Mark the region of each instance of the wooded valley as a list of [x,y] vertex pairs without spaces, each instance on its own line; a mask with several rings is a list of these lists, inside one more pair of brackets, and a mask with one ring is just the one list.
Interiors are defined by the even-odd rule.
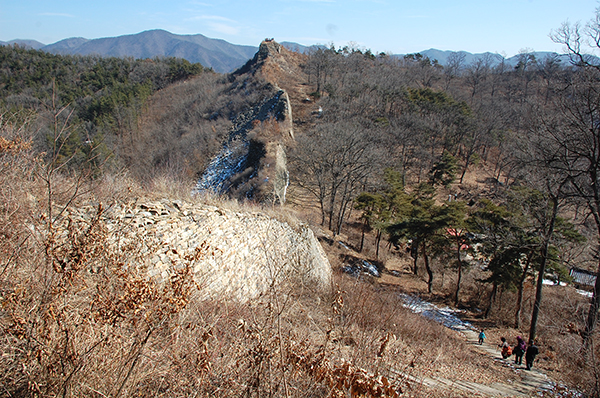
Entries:
[[[83,264],[96,256],[108,264],[120,260],[102,251],[103,230],[92,219],[85,235],[69,228],[70,244],[55,242],[54,227],[78,201],[100,188],[106,201],[142,196],[149,191],[160,191],[158,180],[187,194],[226,139],[236,117],[281,87],[290,94],[295,139],[285,141],[290,183],[286,203],[276,203],[272,195],[241,196],[232,190],[228,198],[250,206],[295,209],[300,219],[321,229],[325,248],[345,236],[355,251],[384,270],[384,258],[399,257],[409,273],[426,281],[426,294],[477,314],[476,318],[508,329],[526,331],[530,339],[541,340],[559,365],[562,381],[591,397],[600,395],[598,327],[600,280],[588,288],[591,299],[545,292],[543,280],[572,283],[571,268],[600,274],[600,63],[584,53],[584,37],[598,38],[599,24],[583,29],[566,25],[555,31],[553,39],[567,46],[572,63],[565,64],[555,57],[539,59],[523,49],[517,67],[509,67],[501,56],[489,55],[469,64],[456,52],[445,66],[417,53],[400,58],[356,48],[316,48],[306,55],[282,50],[280,65],[292,64],[297,73],[287,74],[278,69],[251,70],[249,65],[227,76],[177,58],[139,60],[88,56],[60,56],[14,46],[0,47],[0,288],[2,345],[16,360],[1,360],[3,396],[72,396],[87,390],[72,387],[88,355],[120,343],[117,334],[134,329],[132,344],[119,350],[126,359],[116,365],[115,388],[96,381],[111,396],[162,391],[157,377],[149,385],[130,379],[143,348],[155,331],[166,342],[166,326],[183,314],[194,286],[185,274],[162,290],[137,276],[127,279],[123,263],[102,284],[112,295],[95,295],[93,344],[74,350],[78,325],[68,325],[69,308],[59,303],[84,292]],[[184,350],[177,352],[178,360],[189,383],[210,394],[210,383],[244,396],[279,395],[291,396],[290,386],[302,390],[301,373],[322,384],[303,396],[332,396],[334,367],[325,367],[326,343],[313,351],[290,332],[286,351],[280,329],[270,329],[268,342],[261,341],[260,329],[244,331],[256,373],[236,362],[237,379],[219,379],[209,368],[227,369],[234,362],[217,364],[206,343],[215,336],[207,326],[199,348],[195,346],[194,370],[186,368]],[[391,331],[403,316],[392,312],[385,322],[363,313],[354,320],[368,331],[383,322]],[[271,325],[296,312],[286,307],[275,311],[272,306],[252,309]],[[257,123],[252,139],[265,145],[278,133],[276,122]],[[331,296],[330,314],[342,331],[343,287]],[[392,294],[384,289],[363,294],[386,309],[394,307]],[[30,293],[22,290],[35,270],[48,266]],[[219,303],[211,303],[205,322],[221,322]],[[246,306],[233,308],[230,321],[249,316]],[[425,332],[439,347],[448,344],[439,332]],[[37,242],[30,229],[44,228],[47,240]],[[189,393],[185,384],[165,382],[183,394]],[[37,295],[42,296],[38,318],[32,319]],[[237,327],[225,327],[231,347]],[[375,335],[364,344],[383,350]],[[353,295],[348,305],[361,309],[361,299]],[[137,307],[136,300],[147,303],[152,313]],[[53,335],[62,338],[54,348],[49,342]],[[44,369],[39,378],[27,368]],[[327,329],[326,314],[318,323]],[[339,271],[344,261],[331,263]],[[387,390],[375,396],[395,396]],[[408,353],[397,361],[410,362]],[[188,333],[186,345],[196,338]]]

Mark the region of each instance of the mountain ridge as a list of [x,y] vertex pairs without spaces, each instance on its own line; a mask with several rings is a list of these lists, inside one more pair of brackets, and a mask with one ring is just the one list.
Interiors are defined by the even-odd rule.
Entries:
[[111,37],[92,39],[78,37],[64,39],[52,44],[45,45],[33,40],[14,40],[7,42],[0,42],[0,45],[19,45],[56,54],[75,55],[91,55],[140,58],[171,57],[183,58],[193,63],[199,63],[218,72],[223,73],[231,72],[241,66],[256,53],[258,47],[231,44],[221,39],[212,39],[200,34],[192,35],[177,35],[161,29],[155,29],[133,34]]
[[[472,53],[464,51],[459,51],[441,50],[433,48],[419,52],[421,55],[426,56],[432,60],[437,60],[439,64],[446,66],[451,55],[454,54],[464,55],[463,65],[468,65],[480,60],[489,59],[494,64],[496,64],[503,60],[510,66],[515,66],[519,63],[521,55],[519,54],[509,57],[505,57],[501,54],[489,52],[479,53]],[[532,51],[531,54],[534,55],[537,60],[543,60],[547,58],[556,56],[559,61],[565,64],[569,63],[569,56],[565,54],[559,54],[554,52],[544,51]]]
[[[109,56],[143,58],[166,57],[175,57],[182,58],[194,63],[199,63],[220,73],[230,73],[244,65],[259,50],[258,46],[239,45],[230,43],[222,39],[209,38],[201,34],[185,35],[178,35],[162,29],[145,30],[139,33],[110,37],[91,39],[76,37],[67,38],[47,45],[34,40],[17,39],[6,42],[0,41],[0,45],[18,45],[55,54]],[[451,54],[464,54],[463,64],[468,65],[485,58],[499,61],[503,58],[508,65],[515,66],[519,61],[519,54],[509,57],[496,53],[489,52],[481,53],[472,53],[465,51],[442,50],[431,48],[418,53],[445,66]],[[284,41],[280,43],[288,49],[301,53],[305,53],[316,47],[324,47],[317,45],[307,46],[296,43]],[[568,63],[568,56],[546,51],[531,52],[539,61],[556,54],[561,62]],[[402,57],[407,54],[390,54],[395,57]]]
[[148,30],[140,33],[109,38],[94,39],[85,41],[74,47],[66,47],[63,40],[56,43],[42,48],[42,50],[57,53],[61,53],[85,55],[96,54],[104,56],[131,56],[137,58],[151,58],[159,56],[169,56],[183,58],[191,62],[199,62],[204,66],[212,68],[218,72],[228,72],[240,66],[256,53],[257,47],[234,45],[220,39],[212,39],[200,34],[194,35],[176,35],[164,30]]

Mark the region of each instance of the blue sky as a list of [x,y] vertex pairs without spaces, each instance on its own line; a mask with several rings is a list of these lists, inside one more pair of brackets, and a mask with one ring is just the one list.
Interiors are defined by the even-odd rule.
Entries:
[[84,37],[90,39],[138,33],[145,30],[162,29],[178,34],[202,34],[209,37],[223,39],[231,43],[258,46],[264,38],[273,37],[277,41],[290,41],[305,45],[333,43],[337,47],[350,44],[362,49],[370,49],[374,52],[412,53],[432,48],[455,51],[462,50],[474,53],[489,51],[512,57],[522,49],[538,51],[562,51],[561,47],[553,43],[547,35],[564,22],[590,21],[599,5],[598,0],[308,0],[223,0],[219,1],[199,0],[0,0],[0,40],[33,39],[48,44],[70,37]]

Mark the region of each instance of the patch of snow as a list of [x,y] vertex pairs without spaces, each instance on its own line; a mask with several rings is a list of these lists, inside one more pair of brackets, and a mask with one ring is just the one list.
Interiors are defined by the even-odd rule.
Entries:
[[404,302],[403,306],[409,309],[414,313],[418,313],[429,319],[433,320],[453,330],[461,331],[467,329],[473,329],[472,325],[468,322],[462,320],[455,314],[461,311],[453,309],[447,307],[441,308],[433,304],[423,300],[416,296],[412,295],[400,294],[400,297]]
[[361,260],[361,264],[364,269],[370,274],[377,277],[380,277],[380,275],[379,271],[376,266],[364,260]]
[[[556,286],[558,285],[555,281],[546,279],[542,279],[544,280],[542,281],[544,285]],[[566,286],[568,285],[564,282],[560,282],[560,286]]]
[[355,277],[359,277],[361,273],[361,270],[357,267],[349,265],[346,265],[342,267],[342,271]]
[[[591,298],[593,296],[593,292],[577,289],[576,288],[576,292],[581,295]],[[557,286],[557,285],[554,281],[545,279],[544,278],[543,283],[544,285],[553,286]],[[563,282],[560,282],[560,286],[567,286],[567,283]]]
[[352,250],[350,248],[341,241],[338,241],[338,244],[344,248],[348,250]]
[[361,273],[365,273],[377,277],[381,277],[380,273],[376,266],[364,260],[360,260],[357,264],[346,265],[342,267],[342,271],[351,275],[358,277]]
[[238,138],[237,140],[233,140],[229,145],[224,145],[220,152],[210,163],[198,182],[194,190],[195,193],[200,193],[208,191],[218,194],[224,193],[227,189],[227,181],[236,174],[242,171],[248,155],[248,141],[243,138]]
[[[549,381],[549,385],[547,390],[551,395],[553,397],[576,398],[582,398],[586,396],[584,394],[576,390],[571,389],[568,387],[566,385]],[[537,393],[538,396],[543,397],[547,396],[542,390]]]

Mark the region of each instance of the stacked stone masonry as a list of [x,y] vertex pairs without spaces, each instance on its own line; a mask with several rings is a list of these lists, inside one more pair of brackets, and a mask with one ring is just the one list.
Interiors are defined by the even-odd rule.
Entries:
[[[308,284],[324,289],[330,286],[331,268],[320,244],[308,226],[301,224],[294,228],[288,224],[258,213],[242,213],[206,205],[175,201],[163,200],[124,205],[112,205],[102,212],[102,217],[109,231],[110,245],[116,248],[134,248],[138,254],[136,262],[141,259],[144,264],[134,264],[146,269],[149,276],[159,281],[167,279],[174,268],[188,266],[192,267],[195,279],[205,297],[228,297],[242,301],[256,297],[285,281]],[[70,218],[90,219],[96,208],[91,206],[72,213]]]

